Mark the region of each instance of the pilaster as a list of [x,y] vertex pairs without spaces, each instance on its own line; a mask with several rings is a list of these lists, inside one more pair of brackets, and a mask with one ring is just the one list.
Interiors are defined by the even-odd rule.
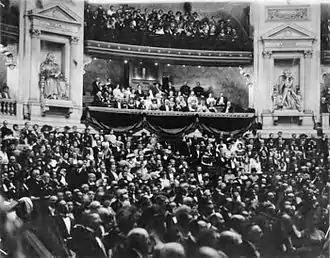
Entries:
[[39,58],[41,47],[40,39],[41,31],[38,29],[31,29],[31,54],[32,52],[30,63],[31,70],[30,71],[30,83],[29,87],[30,91],[29,97],[29,101],[34,103],[38,103],[40,100],[39,79],[39,68],[40,70]]

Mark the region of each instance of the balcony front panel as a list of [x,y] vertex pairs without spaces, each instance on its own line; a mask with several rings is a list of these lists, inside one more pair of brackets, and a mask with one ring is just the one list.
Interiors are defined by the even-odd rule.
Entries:
[[221,51],[203,50],[181,49],[163,48],[157,47],[141,46],[106,42],[94,41],[89,40],[85,42],[85,53],[95,57],[114,57],[118,59],[126,59],[151,60],[155,62],[166,62],[176,64],[203,65],[201,66],[214,66],[243,65],[252,64],[253,60],[253,53],[248,51]]

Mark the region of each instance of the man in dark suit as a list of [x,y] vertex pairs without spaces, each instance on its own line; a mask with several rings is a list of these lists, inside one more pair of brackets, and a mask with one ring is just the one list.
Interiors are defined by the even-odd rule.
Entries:
[[39,169],[33,169],[31,173],[31,177],[27,180],[26,185],[28,188],[29,196],[34,197],[40,197],[41,191],[41,186],[39,178],[40,177],[40,173]]
[[102,238],[99,233],[99,228],[102,222],[101,218],[100,218],[99,214],[95,213],[90,213],[85,215],[85,224],[78,224],[73,227],[72,232],[72,239],[69,243],[70,248],[75,252],[78,258],[88,258],[92,257],[97,258],[106,258],[108,257],[106,249],[101,238]]
[[187,98],[189,96],[190,96],[191,91],[190,86],[189,86],[187,81],[186,80],[182,86],[181,85],[180,92],[181,92],[183,96]]
[[73,228],[75,223],[73,219],[68,216],[68,208],[67,203],[63,200],[58,203],[58,207],[59,215],[55,217],[55,221],[59,231],[60,235],[66,244],[71,238],[71,232]]
[[97,96],[98,92],[100,92],[101,91],[102,93],[102,85],[99,77],[97,77],[95,81],[92,84],[92,94],[95,98]]
[[2,139],[6,136],[8,136],[13,135],[13,131],[12,130],[8,128],[8,122],[6,121],[3,122],[3,127],[1,127],[0,132],[1,137]]
[[134,93],[136,98],[144,98],[145,95],[140,84],[138,84],[137,87],[137,89]]
[[205,88],[201,87],[199,80],[196,84],[196,85],[193,89],[194,92],[197,97],[200,98],[202,96],[204,96],[205,92],[204,94],[204,89]]

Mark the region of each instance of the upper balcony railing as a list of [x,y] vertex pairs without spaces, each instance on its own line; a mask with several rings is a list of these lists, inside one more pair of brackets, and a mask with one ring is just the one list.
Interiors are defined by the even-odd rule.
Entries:
[[4,23],[0,23],[0,28],[1,42],[4,43],[8,41],[8,40],[11,41],[18,42],[19,36],[19,27],[17,26]]

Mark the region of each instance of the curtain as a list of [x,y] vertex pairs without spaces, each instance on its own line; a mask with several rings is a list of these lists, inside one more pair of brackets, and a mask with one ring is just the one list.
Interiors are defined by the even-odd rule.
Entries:
[[200,113],[155,111],[133,110],[127,110],[99,107],[89,107],[87,113],[87,122],[93,127],[98,130],[100,129],[107,130],[113,129],[116,132],[138,131],[144,128],[152,132],[157,133],[163,136],[180,136],[184,134],[187,134],[197,129],[201,131],[214,134],[225,133],[232,133],[236,134],[248,130],[255,121],[255,117],[254,113],[232,113],[228,114],[220,113]]

